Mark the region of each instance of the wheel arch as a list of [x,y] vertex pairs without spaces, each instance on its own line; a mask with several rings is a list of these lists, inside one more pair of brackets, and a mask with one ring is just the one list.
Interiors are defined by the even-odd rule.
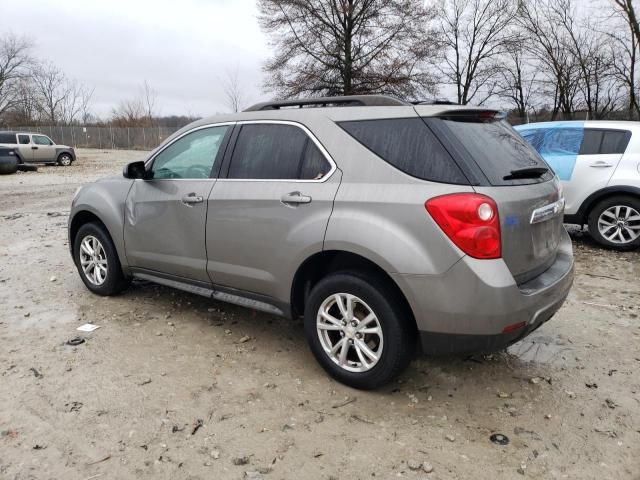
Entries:
[[87,210],[81,210],[76,212],[69,223],[69,247],[73,256],[73,253],[75,238],[82,225],[89,223],[97,223],[102,226],[113,241],[113,236],[106,225],[98,215],[91,211]]
[[297,270],[294,276],[291,288],[291,314],[294,319],[303,315],[305,302],[313,286],[321,279],[332,273],[340,271],[354,271],[370,275],[375,275],[384,281],[388,287],[392,289],[393,293],[402,304],[410,318],[411,325],[417,329],[417,324],[408,300],[400,287],[388,273],[375,262],[361,255],[352,252],[341,250],[326,250],[313,254],[304,261]]
[[601,201],[614,196],[621,195],[631,195],[640,198],[640,188],[631,186],[611,186],[598,190],[587,197],[582,203],[576,214],[565,216],[566,223],[576,223],[582,225],[587,223],[589,214],[592,208]]

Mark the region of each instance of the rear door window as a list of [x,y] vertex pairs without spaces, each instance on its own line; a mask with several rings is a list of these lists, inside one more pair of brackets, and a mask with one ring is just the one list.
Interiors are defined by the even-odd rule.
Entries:
[[517,185],[538,183],[550,180],[554,176],[551,171],[535,178],[509,178],[513,171],[533,167],[550,168],[532,146],[506,122],[502,120],[472,119],[464,115],[460,120],[453,117],[445,117],[441,119],[429,119],[430,122],[438,122],[444,127],[443,134],[451,142],[463,147],[463,154],[474,160],[492,185]]
[[629,142],[631,135],[630,131],[622,130],[594,129],[585,129],[584,134],[584,139],[580,151],[580,155],[617,154],[623,154]]
[[18,143],[24,145],[30,144],[30,139],[29,135],[18,135]]
[[600,154],[600,149],[602,142],[603,137],[603,133],[601,130],[585,129],[584,134],[584,138],[580,150],[580,155],[595,155]]
[[457,184],[470,184],[460,168],[429,127],[419,118],[404,118],[402,119],[388,119],[341,122],[339,125],[359,142],[379,157],[403,172],[420,179],[437,182]]
[[625,151],[631,137],[631,133],[628,131],[606,130],[603,134],[603,138],[600,153],[603,154],[624,154]]
[[241,126],[233,153],[228,173],[228,178],[237,179],[283,180],[320,180],[331,170],[331,166],[320,150],[305,132],[297,126],[282,124],[245,124]]

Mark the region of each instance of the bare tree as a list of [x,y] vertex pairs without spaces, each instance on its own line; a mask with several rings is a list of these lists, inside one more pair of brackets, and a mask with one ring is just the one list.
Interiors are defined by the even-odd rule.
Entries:
[[526,53],[525,45],[528,39],[520,36],[514,38],[507,51],[501,58],[501,66],[498,70],[495,82],[495,92],[497,96],[507,101],[518,117],[523,118],[527,116],[527,112],[534,107],[534,98],[537,93],[537,80],[538,74],[536,70],[535,59]]
[[141,87],[141,100],[144,107],[144,113],[147,120],[149,124],[152,124],[153,119],[156,115],[157,92],[151,87],[149,83],[145,80]]
[[640,39],[638,23],[633,3],[629,0],[613,0],[613,14],[607,16],[603,19],[614,28],[610,28],[604,33],[610,40],[609,44],[612,62],[611,67],[615,77],[626,91],[629,118],[640,118],[640,103],[638,99],[637,70],[638,61],[640,57]]
[[495,78],[500,69],[499,58],[507,49],[512,41],[510,26],[515,16],[516,9],[512,0],[443,0],[440,5],[439,14],[440,20],[439,31],[444,53],[442,62],[437,64],[437,68],[447,84],[455,86],[458,103],[467,104],[472,101],[481,104],[495,93]]
[[540,85],[547,98],[553,98],[552,119],[555,119],[560,111],[568,118],[572,118],[574,112],[579,83],[579,69],[569,45],[565,29],[561,25],[561,18],[571,7],[571,0],[519,0],[517,21],[519,26],[531,39],[529,49],[537,57],[541,78]]
[[32,44],[28,39],[11,34],[0,37],[0,117],[13,106],[19,93],[18,89],[21,79],[25,78],[32,61],[29,55]]
[[264,31],[270,35],[275,54],[265,65],[267,76],[266,88],[285,98],[303,95],[343,95],[373,93],[391,94],[403,97],[418,98],[426,91],[434,92],[434,81],[427,69],[426,60],[435,51],[436,45],[427,27],[435,12],[420,0],[258,0],[259,22]]
[[225,76],[222,80],[223,91],[225,96],[225,102],[230,111],[234,113],[241,111],[245,102],[244,90],[238,75],[238,68],[234,70],[227,70]]
[[36,67],[32,72],[32,78],[38,103],[38,108],[42,119],[53,124],[64,121],[63,115],[69,115],[68,110],[70,107],[66,104],[72,92],[72,86],[68,81],[62,70],[50,63],[46,63]]
[[140,126],[148,126],[152,124],[153,120],[156,116],[155,107],[157,97],[155,92],[150,86],[146,80],[139,89],[137,96],[120,102],[117,107],[112,110],[112,122],[116,125],[125,127]]

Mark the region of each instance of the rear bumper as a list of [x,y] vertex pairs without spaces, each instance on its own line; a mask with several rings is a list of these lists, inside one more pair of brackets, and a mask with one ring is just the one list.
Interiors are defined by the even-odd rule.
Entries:
[[[551,318],[563,304],[573,283],[574,267],[571,240],[565,230],[555,261],[544,273],[518,286],[503,260],[480,260],[464,257],[444,274],[435,276],[403,275],[392,275],[407,297],[416,319],[423,351],[427,354],[438,354],[488,352],[501,349],[523,338]],[[508,333],[503,333],[504,328],[522,322],[525,326]]]

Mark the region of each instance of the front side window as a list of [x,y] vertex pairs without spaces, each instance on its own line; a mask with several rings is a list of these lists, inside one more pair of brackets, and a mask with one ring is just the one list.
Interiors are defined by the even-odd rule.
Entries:
[[33,142],[37,145],[53,145],[53,143],[48,137],[41,135],[33,135]]
[[301,128],[292,125],[274,124],[246,124],[241,126],[233,153],[227,178],[237,179],[308,180],[319,180],[325,177],[331,169],[331,165],[308,135]]
[[220,126],[200,129],[183,136],[163,150],[155,157],[151,170],[153,179],[209,179],[216,163],[222,142],[229,126]]
[[30,139],[29,135],[18,135],[18,143],[24,145],[30,144]]

